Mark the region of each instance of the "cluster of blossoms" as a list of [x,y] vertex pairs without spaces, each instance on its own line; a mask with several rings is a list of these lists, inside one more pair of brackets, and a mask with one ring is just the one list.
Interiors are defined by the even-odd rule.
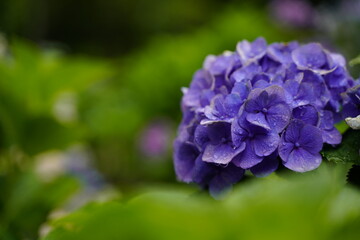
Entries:
[[355,85],[355,81],[349,75],[345,66],[345,59],[340,55],[325,50],[320,44],[314,43],[300,45],[296,42],[267,44],[263,38],[258,38],[253,42],[243,41],[238,43],[235,52],[226,52],[219,56],[210,55],[205,59],[203,68],[195,73],[190,88],[183,88],[184,95],[182,101],[183,118],[174,145],[174,160],[175,170],[179,180],[186,182],[193,182],[215,194],[239,181],[246,170],[250,170],[255,176],[265,176],[276,170],[280,164],[293,171],[302,172],[313,170],[319,166],[322,160],[320,153],[324,143],[335,145],[341,143],[341,135],[333,125],[342,118],[341,112],[344,101],[342,94]]

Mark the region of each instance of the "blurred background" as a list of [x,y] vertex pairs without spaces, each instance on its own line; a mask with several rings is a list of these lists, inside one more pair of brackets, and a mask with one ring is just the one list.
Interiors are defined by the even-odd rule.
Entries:
[[[46,220],[75,209],[89,201],[128,197],[136,193],[139,188],[152,185],[184,185],[176,182],[172,162],[172,142],[176,134],[176,128],[181,119],[180,103],[182,86],[188,86],[195,71],[200,68],[207,54],[219,54],[226,50],[234,50],[237,42],[243,39],[252,40],[259,36],[265,37],[268,42],[297,40],[301,42],[318,41],[331,50],[343,53],[349,61],[360,54],[360,0],[258,0],[246,1],[224,0],[109,0],[105,1],[95,0],[0,0],[0,235],[0,239],[35,239],[46,231]],[[356,79],[359,75],[360,69],[356,66],[348,68]]]

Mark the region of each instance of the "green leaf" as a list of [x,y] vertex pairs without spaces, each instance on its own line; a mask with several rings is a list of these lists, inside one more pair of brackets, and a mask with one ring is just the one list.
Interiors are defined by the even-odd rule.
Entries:
[[322,153],[323,157],[329,161],[337,163],[351,163],[360,164],[360,157],[359,153],[360,145],[360,131],[353,130],[349,130],[343,135],[343,139],[341,144],[336,148],[326,148]]
[[349,64],[351,67],[356,65],[360,64],[360,55],[355,58],[351,60],[350,60]]
[[10,174],[7,176],[0,175],[0,185],[3,193],[0,197],[1,208],[0,219],[0,239],[36,239],[38,235],[40,225],[45,222],[50,212],[61,205],[72,194],[79,189],[79,184],[77,180],[71,177],[63,176],[55,179],[50,182],[44,182],[40,179],[32,172],[28,171],[29,172],[19,172],[16,174]]
[[346,132],[349,128],[349,127],[346,123],[345,121],[340,121],[342,122],[337,123],[335,126],[338,131],[342,134]]
[[49,149],[59,149],[67,147],[81,138],[81,129],[77,128],[73,128],[66,126],[62,125],[52,118],[48,117],[38,117],[36,118],[31,118],[23,125],[24,127],[22,138],[22,143],[21,147],[27,154],[34,155],[40,153]]
[[174,187],[169,190],[154,190],[140,195],[125,203],[114,201],[100,204],[94,203],[52,223],[53,229],[43,240],[67,240],[126,239],[213,239],[331,239],[335,234],[338,238],[345,229],[350,237],[360,233],[360,228],[355,224],[349,224],[360,220],[360,192],[345,185],[346,168],[341,166],[328,166],[324,163],[320,169],[306,174],[293,174],[285,178],[273,175],[264,179],[239,184],[239,187],[222,201],[216,201],[201,194],[193,194]]

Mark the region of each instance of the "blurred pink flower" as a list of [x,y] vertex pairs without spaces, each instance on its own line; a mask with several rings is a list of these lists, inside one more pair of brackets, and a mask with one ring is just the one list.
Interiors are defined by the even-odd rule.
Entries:
[[140,134],[139,145],[142,154],[147,157],[154,158],[158,158],[163,157],[166,153],[170,145],[171,141],[171,132],[170,123],[165,120],[154,121],[149,123],[143,130]]
[[312,25],[314,21],[315,15],[315,11],[309,2],[305,0],[275,0],[270,3],[270,11],[273,18],[282,24],[294,27],[308,27]]

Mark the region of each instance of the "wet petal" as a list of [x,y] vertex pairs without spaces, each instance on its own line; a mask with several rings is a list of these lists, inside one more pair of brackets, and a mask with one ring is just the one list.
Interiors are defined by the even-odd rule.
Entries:
[[298,142],[300,145],[300,147],[304,149],[313,154],[317,153],[321,150],[323,146],[322,133],[320,129],[314,126],[307,124],[302,128]]
[[320,128],[325,129],[331,130],[334,126],[333,112],[325,110],[320,112]]
[[285,92],[283,88],[279,86],[274,85],[265,89],[269,96],[269,101],[268,99],[269,104],[273,105],[283,103],[285,103],[286,98],[285,97]]
[[276,152],[274,152],[274,153],[266,157],[258,164],[251,168],[250,169],[251,172],[257,177],[264,177],[268,175],[277,170],[279,163],[278,156]]
[[184,105],[194,107],[200,106],[200,102],[199,102],[201,94],[206,90],[210,88],[213,83],[213,79],[206,70],[198,70],[194,75],[193,80],[190,86],[190,88],[184,88],[184,96],[182,100]]
[[206,106],[204,112],[205,116],[209,119],[214,120],[220,120],[225,117],[225,114],[224,114],[226,111],[223,105],[224,101],[224,96],[220,94],[217,94],[211,101],[211,102],[210,106]]
[[234,86],[231,92],[233,94],[238,94],[242,100],[245,100],[246,99],[248,95],[250,90],[249,89],[249,88],[245,83],[237,82],[234,85]]
[[230,144],[226,143],[221,143],[217,145],[210,144],[206,146],[202,159],[202,160],[206,162],[210,162],[220,164],[227,164],[237,155],[244,150],[245,146],[245,143],[241,144],[238,148],[234,149]]
[[210,140],[212,144],[216,145],[223,141],[224,140],[230,140],[231,138],[231,125],[230,123],[222,122],[218,122],[208,125],[207,124],[208,135]]
[[283,162],[283,165],[288,168],[294,171],[300,172],[304,172],[313,170],[317,168],[321,164],[322,158],[320,154],[320,153],[313,154],[306,151],[307,150],[299,149],[294,149],[289,156],[287,162]]
[[233,143],[235,147],[238,147],[243,144],[248,135],[248,133],[244,128],[239,125],[239,119],[235,119],[232,124],[231,129],[231,138]]
[[194,145],[190,143],[184,142],[175,142],[175,148],[176,150],[174,154],[174,160],[175,170],[177,175],[179,179],[185,182],[191,182],[192,180],[192,170],[194,166],[196,158],[198,157],[200,153],[197,147]]
[[219,170],[217,174],[213,177],[209,183],[209,190],[211,195],[216,198],[217,197],[222,193],[230,188],[234,184],[240,181],[242,178],[245,172],[245,170],[236,166],[235,165],[230,163],[227,167],[224,168]]
[[253,88],[258,88],[263,89],[269,86],[271,84],[268,82],[263,80],[260,80],[256,81],[253,85],[252,84]]
[[249,61],[253,61],[258,59],[264,56],[266,52],[266,47],[267,44],[265,39],[263,38],[258,38],[253,42],[251,43],[245,40],[238,43],[236,48],[237,52],[240,56],[241,60],[245,63]]
[[233,117],[236,116],[238,112],[241,105],[242,105],[243,101],[239,95],[235,94],[228,94],[230,95],[226,96],[224,103],[224,107],[226,111],[224,114],[225,115],[229,117]]
[[324,142],[330,144],[334,145],[339,144],[341,143],[342,137],[341,133],[335,128],[334,128],[330,130],[323,130],[322,133],[322,138]]
[[244,110],[251,113],[255,113],[261,110],[262,108],[261,104],[260,106],[257,100],[253,99],[248,99],[245,104],[244,106],[245,106]]
[[269,57],[281,63],[286,64],[290,63],[292,61],[291,52],[296,48],[297,48],[299,44],[297,42],[293,41],[294,42],[290,42],[286,45],[277,43],[270,44],[268,48],[268,53]]
[[304,124],[301,120],[295,120],[297,119],[293,120],[292,120],[286,129],[284,135],[284,140],[285,142],[289,142],[293,143],[297,142],[300,136],[300,132]]
[[294,149],[294,145],[293,143],[285,142],[284,143],[283,139],[282,139],[279,145],[279,150],[278,148],[279,155],[283,162],[287,162],[289,157],[291,153]]
[[261,156],[267,156],[274,152],[277,148],[279,144],[280,138],[278,134],[278,133],[271,131],[266,134],[262,134],[256,135],[252,141],[256,155]]
[[257,65],[259,64],[252,63],[234,71],[230,76],[231,81],[236,82],[243,82],[243,83],[253,78],[253,76],[261,72],[262,72],[261,66]]
[[199,156],[196,160],[192,172],[192,182],[194,182],[198,184],[203,187],[207,187],[206,186],[208,183],[213,177],[217,172],[217,169],[220,167],[215,164],[202,161],[202,156]]
[[194,142],[200,147],[201,147],[210,141],[208,134],[208,131],[207,126],[199,125],[198,125],[195,130],[194,135]]
[[232,60],[233,60],[231,55],[222,55],[218,56],[210,55],[205,59],[204,67],[207,71],[208,70],[211,74],[216,75],[224,74],[231,64]]
[[304,106],[300,106],[294,109],[293,109],[292,113],[294,118],[302,120],[305,123],[310,124],[315,126],[318,124],[319,120],[319,114],[316,108],[312,105],[302,105]]
[[246,119],[251,123],[253,124],[264,128],[270,130],[270,126],[267,120],[266,119],[265,115],[261,112],[257,113],[249,113],[246,115]]
[[279,133],[280,132],[288,125],[291,117],[291,111],[289,106],[284,104],[278,104],[269,108],[266,116],[269,124],[272,129]]
[[300,69],[321,70],[329,70],[327,67],[327,61],[328,59],[326,54],[324,50],[320,44],[314,43],[308,43],[310,44],[303,45],[296,49],[292,52],[292,58],[295,63]]
[[233,162],[235,165],[244,169],[248,169],[256,165],[262,161],[263,157],[260,157],[256,155],[252,146],[250,145],[252,144],[247,144],[245,150],[234,158],[233,161]]
[[360,111],[359,106],[351,102],[347,103],[346,103],[343,108],[343,117],[345,118],[350,117],[354,118],[358,116],[359,114],[360,116]]

